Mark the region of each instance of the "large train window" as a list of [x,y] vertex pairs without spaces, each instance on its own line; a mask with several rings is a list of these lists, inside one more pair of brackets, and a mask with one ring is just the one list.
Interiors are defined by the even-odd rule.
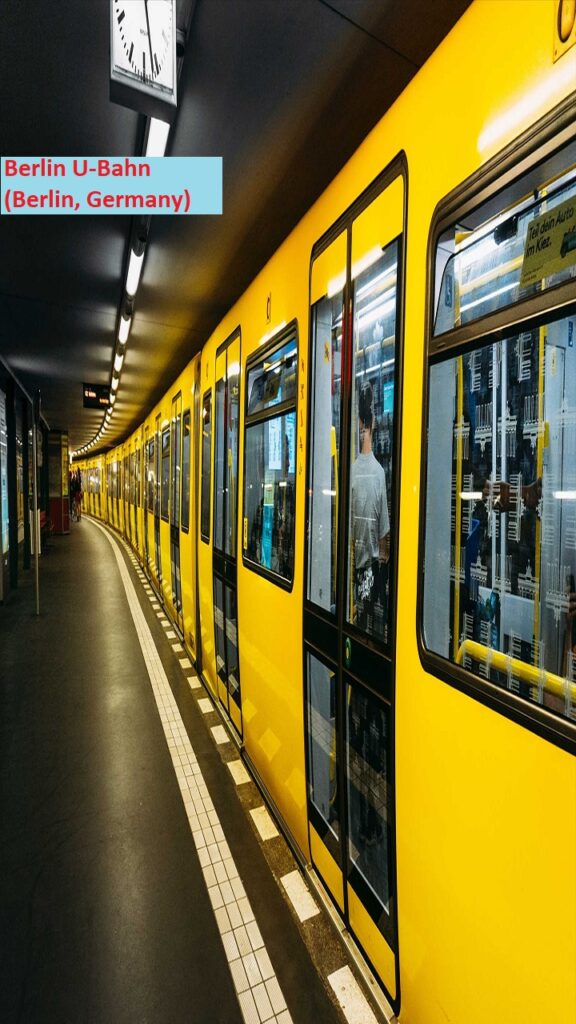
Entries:
[[296,459],[297,339],[296,325],[292,324],[262,353],[248,363],[245,433],[243,540],[244,561],[283,585],[292,584],[294,568],[295,485]]
[[209,390],[203,397],[202,416],[202,471],[201,502],[201,537],[203,541],[209,542],[210,534],[210,498],[211,490],[210,486],[211,470],[211,448],[212,426],[212,394]]
[[[576,722],[576,292],[576,143],[543,158],[530,171],[440,231],[436,246],[435,308],[431,333],[428,391],[428,432],[424,552],[423,633],[427,649],[467,671],[454,676],[526,721],[552,722],[550,714],[543,718],[538,706],[556,717]],[[444,352],[435,339],[440,334],[448,338]]]

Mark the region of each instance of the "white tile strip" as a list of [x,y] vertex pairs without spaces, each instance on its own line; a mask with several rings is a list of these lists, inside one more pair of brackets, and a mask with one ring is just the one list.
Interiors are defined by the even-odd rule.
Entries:
[[237,759],[226,763],[237,786],[250,782],[250,778],[246,769],[241,760]]
[[178,659],[180,664],[183,669],[190,669],[192,668],[192,664],[189,658],[186,657]]
[[336,997],[349,1024],[377,1024],[377,1020],[353,975],[349,967],[345,966],[328,976],[328,980],[335,993]]
[[211,728],[211,732],[217,745],[221,745],[226,743],[230,741],[230,738],[224,726],[220,725]]
[[250,811],[252,817],[255,825],[262,840],[265,841],[277,837],[279,834],[273,821],[266,808],[263,805]]
[[293,1024],[280,987],[264,947],[264,943],[199,766],[129,574],[116,541],[103,526],[95,522],[94,526],[104,533],[113,549],[142,651],[184,803],[193,837],[229,965],[245,1024]]
[[173,630],[168,630],[166,634],[167,637],[171,639],[176,637],[177,633]]
[[198,705],[203,714],[207,714],[212,712],[214,710],[212,702],[209,698],[202,698],[198,700]]
[[189,676],[188,681],[190,686],[193,690],[201,688],[201,683],[197,676]]
[[301,922],[305,921],[316,915],[320,912],[301,875],[297,869],[280,878],[280,880]]

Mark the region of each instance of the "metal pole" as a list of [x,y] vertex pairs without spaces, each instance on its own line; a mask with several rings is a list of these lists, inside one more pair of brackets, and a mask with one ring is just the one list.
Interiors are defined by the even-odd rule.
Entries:
[[[36,615],[40,616],[39,564],[39,544],[40,540],[38,526],[38,504],[37,481],[37,427],[39,419],[35,402],[33,421],[33,442],[32,447],[33,469],[33,537],[35,564],[35,583]],[[39,404],[39,393],[38,395],[38,406]]]

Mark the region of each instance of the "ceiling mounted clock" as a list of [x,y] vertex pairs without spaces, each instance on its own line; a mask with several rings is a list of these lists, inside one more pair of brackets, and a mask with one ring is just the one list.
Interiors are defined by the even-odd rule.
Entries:
[[157,117],[166,121],[172,121],[176,112],[177,69],[176,64],[176,0],[110,0],[111,19],[110,70],[110,96],[113,101],[129,107],[147,115]]

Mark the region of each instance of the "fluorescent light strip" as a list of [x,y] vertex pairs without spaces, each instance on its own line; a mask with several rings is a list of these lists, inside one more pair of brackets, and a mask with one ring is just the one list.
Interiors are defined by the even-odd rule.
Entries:
[[116,392],[118,388],[119,384],[119,378],[115,377],[116,378],[113,377],[111,384],[111,386],[112,392]]
[[124,358],[124,353],[118,353],[115,358],[114,365],[114,370],[116,373],[120,373],[123,364]]
[[126,291],[129,297],[133,298],[137,291],[140,279],[144,257],[144,249],[141,255],[137,255],[132,249],[130,255],[126,283]]
[[130,331],[131,325],[131,318],[124,318],[123,315],[120,319],[118,334],[118,340],[120,344],[124,345],[126,342]]
[[151,116],[150,119],[145,151],[145,157],[163,157],[165,153],[168,137],[170,129],[170,125]]

